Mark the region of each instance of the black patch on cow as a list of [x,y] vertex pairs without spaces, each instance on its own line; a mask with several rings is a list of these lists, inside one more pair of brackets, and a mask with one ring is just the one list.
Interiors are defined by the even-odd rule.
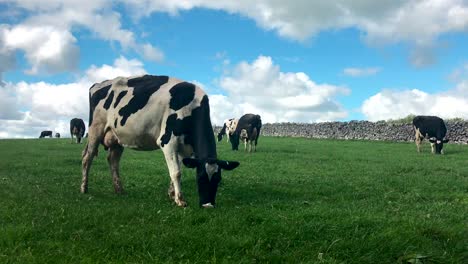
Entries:
[[194,99],[195,91],[195,85],[191,83],[186,82],[182,82],[177,84],[173,87],[170,89],[171,99],[169,104],[170,108],[176,111],[187,105]]
[[184,144],[188,144],[193,146],[193,142],[190,137],[189,133],[190,129],[190,125],[193,121],[192,122],[193,117],[191,116],[186,117],[182,119],[177,119],[177,114],[175,113],[170,115],[169,115],[166,122],[166,129],[164,134],[161,138],[161,146],[163,147],[169,142],[172,135],[173,134],[176,136],[186,135]]
[[118,104],[119,104],[121,100],[128,92],[129,91],[124,91],[120,92],[116,99],[115,103],[114,104],[114,108],[116,108]]
[[133,96],[127,104],[119,110],[119,115],[122,116],[121,122],[121,126],[124,126],[127,120],[130,116],[138,111],[144,107],[148,103],[149,99],[153,93],[157,91],[162,85],[168,82],[169,78],[168,76],[163,76],[143,75],[145,76],[129,79],[127,83],[128,87],[133,87]]
[[193,109],[191,115],[179,120],[176,113],[170,115],[166,122],[166,128],[165,132],[161,138],[161,147],[162,147],[169,142],[172,135],[178,136],[185,135],[184,143],[192,146],[193,148],[195,157],[203,160],[210,159],[217,159],[216,147],[216,143],[210,119],[210,113],[208,97],[205,94],[200,103],[199,107]]
[[[93,94],[91,96],[91,93],[89,99],[90,107],[89,126],[91,126],[93,119],[93,114],[96,107],[99,103],[102,100],[107,97],[108,92],[111,87],[111,85],[106,85],[108,86],[103,87],[97,91]],[[90,89],[94,87],[97,84],[94,84]]]
[[114,122],[114,127],[117,128],[117,123],[118,119],[116,118]]
[[107,110],[108,110],[113,100],[114,96],[114,91],[112,90],[106,100],[104,104],[104,108]]

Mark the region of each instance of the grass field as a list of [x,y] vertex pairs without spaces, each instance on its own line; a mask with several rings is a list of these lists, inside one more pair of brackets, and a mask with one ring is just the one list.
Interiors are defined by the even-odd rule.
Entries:
[[445,147],[446,155],[432,156],[428,142],[424,146],[424,153],[417,154],[414,143],[319,140],[292,138],[260,137],[257,153],[232,152],[225,141],[218,143],[219,158],[241,161],[240,168],[224,173],[217,200],[218,208],[209,210],[199,208],[194,171],[185,169],[183,173],[183,190],[189,206],[184,209],[176,207],[167,196],[169,181],[167,169],[161,152],[140,152],[125,150],[121,165],[121,172],[126,195],[114,195],[111,178],[102,147],[91,169],[88,195],[80,194],[82,145],[70,144],[69,139],[0,140],[0,263],[159,263],[164,262],[203,263],[388,263],[468,263],[468,146],[450,144]]

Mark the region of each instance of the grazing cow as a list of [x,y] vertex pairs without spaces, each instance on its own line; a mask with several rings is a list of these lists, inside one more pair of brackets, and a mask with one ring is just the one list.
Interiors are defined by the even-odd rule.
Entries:
[[235,169],[240,162],[218,160],[216,149],[216,143],[211,124],[209,102],[208,97],[203,90],[196,85],[166,76],[143,75],[129,78],[120,77],[95,84],[90,89],[90,109],[88,142],[83,152],[81,193],[86,193],[88,189],[88,176],[92,160],[97,153],[99,144],[103,144],[108,151],[108,162],[110,166],[115,193],[123,192],[119,174],[119,163],[124,147],[140,150],[154,150],[161,149],[165,157],[171,180],[168,193],[178,206],[187,206],[182,194],[180,182],[181,176],[181,163],[190,168],[196,168],[200,207],[215,207],[216,194],[221,177],[221,169],[230,170]]
[[55,136],[56,138],[60,138],[60,133],[56,133]]
[[81,139],[83,138],[85,131],[85,125],[83,120],[78,118],[73,118],[70,122],[70,127],[71,141],[73,144],[73,136],[77,137],[76,138],[76,143],[81,143]]
[[224,122],[222,129],[220,131],[217,136],[218,140],[218,142],[222,140],[223,135],[226,135],[227,139],[227,142],[229,142],[230,135],[232,135],[232,134],[235,130],[236,129],[238,120],[234,118],[232,118]]
[[43,138],[47,136],[50,136],[48,137],[52,138],[52,131],[46,130],[47,131],[42,131],[39,138]]
[[445,139],[447,129],[443,119],[435,116],[416,116],[413,120],[413,125],[415,132],[415,140],[418,152],[420,152],[421,143],[424,138],[428,138],[431,145],[432,153],[439,154],[443,154],[443,144],[448,142],[448,139]]
[[[245,143],[245,149],[247,143],[250,142],[250,148],[249,152],[253,151],[252,150],[252,144],[255,152],[262,124],[260,115],[250,114],[244,114],[239,120],[236,128],[234,132],[230,137],[231,147],[232,145],[232,150],[238,150],[238,147],[241,136],[241,133]],[[243,132],[241,131],[246,130]]]

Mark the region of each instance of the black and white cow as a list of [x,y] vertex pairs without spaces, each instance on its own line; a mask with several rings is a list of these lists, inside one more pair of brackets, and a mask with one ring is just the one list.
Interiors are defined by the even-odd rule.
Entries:
[[44,131],[42,131],[39,138],[43,138],[49,136],[51,139],[52,137],[52,131],[48,130]]
[[413,120],[413,125],[415,132],[415,140],[418,152],[420,153],[421,143],[424,138],[427,138],[431,144],[432,153],[439,154],[443,154],[443,144],[448,142],[448,139],[445,138],[447,131],[446,125],[442,119],[436,116],[416,116]]
[[70,127],[71,141],[73,144],[73,136],[77,137],[76,138],[76,143],[81,143],[81,139],[82,139],[85,133],[85,125],[83,120],[79,118],[73,118],[70,122]]
[[224,122],[222,129],[220,131],[217,136],[218,140],[218,142],[221,141],[223,136],[226,135],[227,141],[228,143],[230,137],[235,130],[237,126],[238,120],[234,118],[231,118]]
[[90,109],[88,142],[83,152],[81,193],[86,193],[88,189],[88,176],[92,160],[97,153],[99,144],[103,144],[108,151],[108,162],[110,166],[115,192],[119,193],[123,192],[119,174],[119,163],[124,147],[140,150],[152,150],[161,149],[165,157],[171,180],[168,193],[178,206],[187,206],[182,194],[180,181],[181,175],[181,163],[190,168],[196,168],[200,207],[214,207],[218,185],[221,179],[221,169],[230,170],[235,169],[240,162],[218,160],[216,149],[216,143],[212,128],[210,117],[210,110],[208,97],[203,90],[196,85],[166,76],[145,75],[127,78],[121,77],[95,84],[90,89]]
[[252,144],[254,144],[254,150],[255,152],[262,124],[260,115],[250,114],[244,114],[238,121],[237,126],[235,130],[230,137],[231,147],[232,145],[232,150],[238,150],[239,142],[242,134],[245,144],[245,149],[247,143],[250,142],[250,148],[249,152],[253,151],[252,150]]

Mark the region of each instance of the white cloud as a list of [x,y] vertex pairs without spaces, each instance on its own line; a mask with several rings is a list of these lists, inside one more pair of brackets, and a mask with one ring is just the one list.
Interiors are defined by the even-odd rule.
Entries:
[[396,119],[408,116],[409,114],[422,115],[436,115],[445,118],[461,118],[468,119],[468,81],[462,81],[452,90],[445,92],[431,94],[417,89],[400,91],[390,90],[384,90],[376,94],[365,100],[361,107],[361,110],[368,120],[374,121],[381,120]]
[[377,67],[373,67],[369,68],[345,68],[343,71],[344,74],[348,76],[357,77],[369,76],[374,75],[375,75],[382,70],[381,69]]
[[140,75],[146,73],[141,62],[135,59],[129,60],[124,57],[120,57],[114,61],[114,65],[91,66],[83,77],[75,82],[63,84],[52,84],[43,82],[31,83],[24,82],[14,83],[6,83],[5,87],[0,90],[0,137],[37,137],[42,130],[50,130],[61,133],[64,136],[69,136],[69,120],[75,117],[82,118],[87,123],[89,112],[89,89],[93,83],[120,76]]
[[48,26],[43,27],[39,26],[28,26],[20,25],[10,28],[3,28],[0,32],[3,37],[3,45],[0,49],[15,50],[22,50],[25,54],[26,58],[32,67],[27,73],[36,74],[42,71],[49,73],[54,73],[76,69],[79,57],[79,52],[78,48],[75,44],[76,40],[68,31],[61,30]]
[[141,56],[148,60],[156,62],[160,62],[164,60],[164,53],[158,48],[148,43],[144,43],[146,44],[140,45],[140,48],[137,50],[141,52]]
[[251,63],[241,62],[232,69],[227,71],[218,81],[219,85],[228,95],[210,95],[210,105],[212,109],[213,123],[222,124],[223,120],[233,117],[239,117],[244,114],[250,112],[262,115],[263,122],[309,122],[335,120],[345,118],[348,114],[336,100],[336,96],[350,94],[349,89],[328,84],[318,84],[312,81],[304,72],[281,72],[280,67],[274,64],[270,57],[260,56]]
[[105,64],[100,67],[93,65],[88,69],[86,73],[87,77],[90,81],[94,83],[99,82],[121,76],[141,75],[146,73],[146,72],[141,61],[135,59],[129,60],[122,56],[115,60],[113,66]]
[[257,25],[267,30],[274,30],[281,36],[301,41],[306,40],[322,31],[355,27],[362,31],[365,41],[372,45],[378,45],[402,42],[408,42],[414,47],[409,60],[417,66],[424,66],[433,62],[435,58],[433,42],[442,34],[454,32],[462,32],[468,30],[468,2],[464,0],[364,0],[350,1],[346,0],[330,1],[315,1],[303,0],[287,1],[265,0],[252,1],[242,0],[235,1],[227,0],[193,0],[177,1],[155,0],[137,0],[123,1],[134,12],[135,16],[146,16],[154,12],[167,12],[176,16],[180,10],[189,10],[195,8],[206,8],[236,13],[250,18],[256,21]]
[[23,13],[25,18],[17,25],[0,25],[0,64],[0,81],[2,72],[10,70],[14,65],[14,51],[22,51],[31,68],[26,72],[30,74],[67,72],[76,68],[79,60],[79,49],[73,32],[82,28],[89,30],[99,39],[118,42],[123,49],[133,49],[144,58],[152,61],[161,62],[164,58],[163,52],[151,43],[139,43],[132,31],[123,28],[121,21],[121,14],[114,10],[116,3],[109,0],[97,0],[93,1],[71,0],[67,1],[55,0],[34,1],[30,0],[4,0],[12,10],[27,10]]

